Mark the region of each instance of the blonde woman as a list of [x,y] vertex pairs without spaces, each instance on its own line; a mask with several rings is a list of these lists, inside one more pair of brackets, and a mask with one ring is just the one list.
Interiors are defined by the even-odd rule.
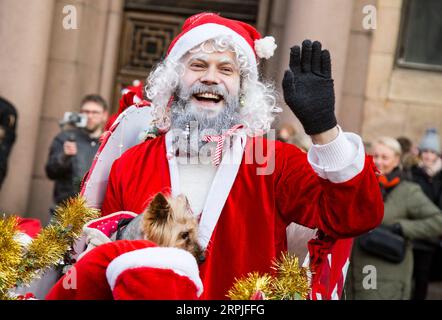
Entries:
[[372,149],[375,164],[382,174],[378,177],[384,200],[384,217],[381,228],[389,230],[395,237],[400,236],[405,240],[405,253],[401,261],[392,262],[379,252],[367,251],[367,247],[362,245],[361,237],[355,240],[351,260],[347,285],[347,298],[358,300],[371,299],[410,299],[413,268],[413,255],[410,240],[418,238],[422,239],[434,237],[442,234],[442,214],[440,210],[432,201],[427,198],[418,185],[402,179],[400,167],[401,147],[396,139],[388,137],[383,137],[375,140]]

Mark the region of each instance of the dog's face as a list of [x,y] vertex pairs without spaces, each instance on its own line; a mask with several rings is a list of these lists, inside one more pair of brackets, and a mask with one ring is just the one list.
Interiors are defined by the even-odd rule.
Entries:
[[158,193],[153,199],[144,213],[143,224],[142,228],[145,239],[155,242],[158,246],[165,247],[174,247],[186,250],[193,254],[199,263],[204,261],[203,251],[198,243],[198,223],[191,210],[188,200],[184,195],[180,195],[175,198],[166,198],[162,193]]

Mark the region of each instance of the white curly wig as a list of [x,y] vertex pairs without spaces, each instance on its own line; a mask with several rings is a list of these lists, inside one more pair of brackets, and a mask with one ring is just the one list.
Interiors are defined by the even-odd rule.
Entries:
[[[276,105],[275,90],[273,84],[261,82],[254,68],[250,67],[246,56],[238,46],[236,46],[229,36],[222,36],[204,42],[189,51],[191,53],[203,52],[205,53],[230,51],[235,54],[240,70],[241,85],[240,96],[242,106],[240,110],[241,118],[241,122],[249,131],[255,134],[259,132],[263,134],[269,130],[274,119],[276,113],[283,111]],[[180,80],[184,73],[183,57],[178,61],[174,61],[169,58],[167,58],[157,65],[147,78],[146,92],[146,96],[152,103],[155,120],[155,124],[160,130],[167,131],[170,127],[170,103],[180,84]]]

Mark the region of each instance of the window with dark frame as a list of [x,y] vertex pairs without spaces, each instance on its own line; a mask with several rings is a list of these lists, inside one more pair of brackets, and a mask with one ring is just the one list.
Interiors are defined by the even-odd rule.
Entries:
[[442,0],[405,0],[402,17],[400,38],[397,57],[397,63],[399,66],[426,70],[435,70],[442,71]]

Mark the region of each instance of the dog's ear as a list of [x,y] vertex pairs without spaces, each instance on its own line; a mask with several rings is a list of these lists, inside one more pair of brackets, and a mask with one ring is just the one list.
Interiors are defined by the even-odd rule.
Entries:
[[192,212],[192,210],[189,202],[187,197],[183,194],[181,194],[176,197],[176,200],[186,208],[186,210]]
[[168,202],[164,195],[161,193],[157,193],[153,199],[150,203],[147,209],[147,211],[146,218],[151,221],[154,222],[163,223],[167,221],[170,211],[170,207]]

